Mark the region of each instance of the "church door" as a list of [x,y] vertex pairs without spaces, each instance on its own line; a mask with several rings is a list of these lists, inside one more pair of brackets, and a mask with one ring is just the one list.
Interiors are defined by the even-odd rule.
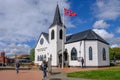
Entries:
[[64,54],[64,66],[67,67],[69,66],[68,55],[67,49],[65,49]]
[[60,54],[58,55],[59,61],[59,62],[58,66],[61,67],[62,67],[62,54]]

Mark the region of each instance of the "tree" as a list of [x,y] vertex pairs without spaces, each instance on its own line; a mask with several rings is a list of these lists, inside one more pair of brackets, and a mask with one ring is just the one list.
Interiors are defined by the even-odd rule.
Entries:
[[113,60],[114,58],[114,52],[112,48],[109,48],[110,60]]
[[113,47],[115,48],[110,48],[109,51],[110,55],[110,59],[113,60],[116,58],[116,59],[120,59],[120,48],[118,47]]
[[34,61],[35,53],[35,49],[33,47],[30,51],[30,60],[33,61]]

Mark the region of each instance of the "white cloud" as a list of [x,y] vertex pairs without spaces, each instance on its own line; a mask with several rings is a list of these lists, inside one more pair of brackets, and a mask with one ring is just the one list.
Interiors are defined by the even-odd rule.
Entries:
[[[56,6],[57,2],[56,0],[48,1],[50,0],[0,0],[0,31],[0,37],[1,37],[0,41],[13,42],[22,42],[29,41],[33,39],[37,39],[40,33],[43,31],[47,32],[49,27],[51,23],[52,24],[53,19]],[[60,6],[61,13],[62,11],[63,4],[65,7],[69,7],[69,5],[64,2],[66,1],[62,0],[61,1],[59,6]],[[68,25],[69,25],[73,26],[69,19],[68,18],[66,23],[69,22]]]
[[114,36],[114,34],[108,32],[104,29],[93,29],[93,31],[94,31],[103,38],[107,40],[108,39],[112,39]]
[[113,20],[119,18],[120,16],[120,0],[97,0],[93,7],[94,13],[95,13],[97,18],[109,20]]
[[120,33],[120,26],[117,30],[117,33]]
[[104,39],[109,43],[111,47],[120,47],[120,38],[119,37],[115,37],[113,33],[110,33],[104,29],[93,29],[93,31],[94,31]]
[[112,46],[111,44],[111,48],[118,47],[120,47],[120,45],[118,44],[113,44]]
[[8,55],[11,56],[9,55],[13,55],[17,54],[15,55],[20,54],[29,54],[30,49],[31,49],[29,45],[25,44],[17,44],[11,43],[13,44],[10,44],[4,47],[4,49],[2,46],[2,49],[0,51],[5,51],[7,57]]
[[107,24],[104,20],[98,20],[100,21],[96,21],[93,25],[94,28],[106,28],[110,26],[111,25]]
[[[16,46],[18,53],[21,51],[18,51],[18,45],[15,44],[21,44],[24,42],[33,40],[37,40],[41,32],[48,32],[48,29],[49,27],[52,23],[54,17],[55,9],[57,4],[57,1],[55,0],[22,0],[0,0],[0,48],[2,49],[6,49],[6,48],[10,49],[5,45],[8,45],[12,43]],[[66,0],[60,0],[58,3],[59,3],[59,7],[62,15],[63,6],[69,9],[69,4],[66,3]],[[69,18],[67,19],[66,20],[66,26],[71,27],[71,26],[73,27],[74,26],[70,20]],[[19,49],[22,51],[24,51],[24,47],[23,49]],[[26,47],[23,45],[22,45],[22,46]],[[9,52],[8,49],[7,51]]]
[[116,44],[120,44],[120,38],[118,36],[117,38],[113,38],[108,41],[111,43],[111,45]]

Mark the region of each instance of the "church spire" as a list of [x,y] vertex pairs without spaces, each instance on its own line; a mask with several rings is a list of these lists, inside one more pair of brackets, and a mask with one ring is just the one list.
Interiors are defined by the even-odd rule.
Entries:
[[63,25],[60,14],[59,7],[57,3],[56,11],[55,12],[54,19],[52,25],[48,28],[54,27],[52,26],[56,25],[62,26]]

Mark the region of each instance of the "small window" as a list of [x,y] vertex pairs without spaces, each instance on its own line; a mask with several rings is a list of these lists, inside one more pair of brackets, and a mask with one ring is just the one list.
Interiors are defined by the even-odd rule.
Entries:
[[77,60],[77,52],[76,48],[73,47],[71,51],[71,60]]
[[63,33],[62,28],[59,32],[59,38],[62,39],[63,35]]
[[89,60],[92,60],[92,47],[89,47]]
[[54,39],[55,33],[54,35],[54,30],[52,30],[51,33],[51,40]]
[[103,60],[106,60],[106,52],[104,47],[103,50]]
[[40,40],[40,44],[43,45],[44,41],[44,39],[42,37]]

